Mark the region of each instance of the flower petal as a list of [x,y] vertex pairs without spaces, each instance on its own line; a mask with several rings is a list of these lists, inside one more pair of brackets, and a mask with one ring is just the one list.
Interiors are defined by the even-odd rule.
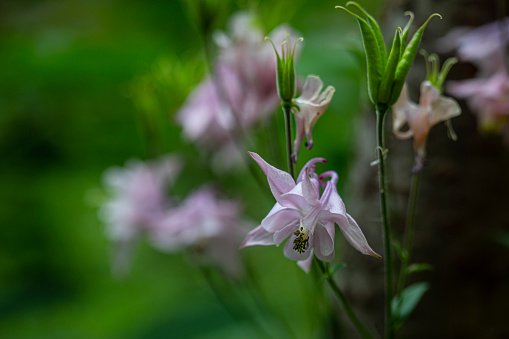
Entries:
[[301,182],[302,180],[302,176],[305,172],[308,167],[312,167],[314,164],[319,162],[323,163],[327,163],[327,160],[324,158],[320,158],[316,157],[318,158],[313,158],[308,161],[302,168],[297,178],[297,183]]
[[307,259],[303,260],[297,262],[298,266],[306,273],[309,273],[312,265],[313,257],[313,249],[311,249],[311,253]]
[[393,122],[393,132],[397,137],[401,139],[405,139],[410,138],[413,134],[412,130],[402,131],[401,130],[407,122],[407,118],[411,111],[418,108],[417,105],[409,101],[408,96],[408,91],[406,82],[402,90],[399,98],[396,103],[392,107],[393,116],[392,114]]
[[275,198],[280,204],[285,205],[281,201],[281,195],[290,191],[295,187],[295,182],[291,175],[284,171],[278,169],[274,167],[269,164],[257,154],[253,152],[248,152],[254,160],[255,160],[267,177],[270,188]]
[[273,233],[281,230],[285,227],[290,224],[297,224],[300,218],[300,214],[296,209],[288,208],[284,207],[277,203],[276,203],[272,209],[266,217],[262,220],[261,225],[266,231]]
[[316,228],[314,244],[315,254],[317,257],[319,259],[326,262],[331,262],[334,258],[335,254],[334,247],[335,231],[335,227],[333,222],[329,222],[324,225],[319,224]]
[[438,123],[460,115],[461,113],[461,109],[458,103],[454,100],[450,98],[446,97],[440,97],[434,104],[429,117],[431,125],[437,124]]
[[274,245],[273,234],[274,233],[267,232],[261,225],[257,227],[250,231],[242,243],[240,247],[241,248],[242,248],[255,245]]
[[320,203],[319,202],[318,197],[319,199],[318,184],[315,186],[312,182],[309,176],[309,167],[308,167],[306,172],[303,173],[301,178],[302,182],[302,192],[303,196],[307,203],[311,206],[315,206]]
[[298,99],[299,100],[304,100],[311,101],[317,98],[320,92],[323,87],[323,83],[321,79],[317,76],[313,75],[308,75],[303,86],[303,89],[301,94]]
[[378,258],[382,257],[372,250],[368,244],[366,239],[363,234],[361,230],[355,221],[351,216],[347,214],[347,222],[344,222],[338,225],[343,234],[348,242],[356,249],[360,252],[364,254],[372,256]]
[[433,84],[429,81],[424,81],[421,83],[420,90],[420,95],[419,106],[424,109],[428,111],[432,110],[432,106],[435,102],[440,96],[440,92],[438,88],[432,85]]
[[309,248],[305,252],[301,253],[296,252],[293,248],[294,244],[294,240],[296,239],[296,236],[292,234],[286,243],[283,250],[285,257],[291,260],[299,261],[306,260],[310,255],[312,251],[311,250],[313,246],[313,235],[310,235],[309,240]]
[[273,238],[275,245],[278,246],[287,238],[297,229],[298,224],[294,224],[294,225],[291,224],[274,233]]
[[294,147],[292,155],[292,161],[297,164],[298,157],[302,143],[305,133],[305,121],[304,117],[296,108],[292,108],[292,113],[293,111],[296,126],[295,139],[294,143]]

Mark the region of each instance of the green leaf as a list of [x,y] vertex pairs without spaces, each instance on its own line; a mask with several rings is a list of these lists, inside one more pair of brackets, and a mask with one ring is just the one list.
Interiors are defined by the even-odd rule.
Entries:
[[387,103],[390,96],[392,87],[392,83],[394,79],[396,70],[399,60],[400,56],[401,36],[401,28],[397,28],[389,56],[388,62],[386,64],[385,68],[380,85],[378,95],[378,101],[381,103]]
[[391,303],[391,307],[394,318],[395,324],[396,326],[400,326],[404,321],[412,312],[416,307],[424,294],[429,288],[429,284],[426,282],[422,282],[411,285],[404,289],[400,295],[394,297]]
[[346,2],[346,7],[353,5],[357,7],[365,16],[369,25],[372,29],[374,33],[377,43],[380,57],[383,66],[386,63],[387,57],[385,42],[380,28],[376,21],[364,8],[354,1]]
[[363,19],[361,17],[342,6],[336,6],[336,8],[340,8],[346,11],[352,15],[357,19],[361,32],[361,34],[366,55],[368,86],[368,91],[371,102],[376,105],[378,97],[378,87],[382,77],[383,67],[379,52],[377,40],[374,32],[370,25]]
[[429,264],[425,263],[421,263],[419,264],[413,264],[407,267],[405,271],[405,274],[408,275],[419,272],[424,271],[428,271],[433,270],[433,266]]
[[438,14],[434,12],[428,19],[419,29],[414,35],[406,47],[397,67],[390,98],[388,104],[391,105],[395,103],[399,97],[408,73],[413,62],[419,46],[424,31],[428,23],[432,17],[437,16],[442,17]]

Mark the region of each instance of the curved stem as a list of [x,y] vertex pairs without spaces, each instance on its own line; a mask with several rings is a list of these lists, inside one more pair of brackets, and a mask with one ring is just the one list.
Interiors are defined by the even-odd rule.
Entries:
[[412,181],[409,202],[407,213],[405,232],[406,232],[405,237],[404,249],[403,252],[404,254],[400,271],[400,275],[398,285],[398,295],[400,295],[405,286],[407,274],[406,270],[410,261],[411,257],[413,238],[415,215],[415,209],[416,211],[418,193],[419,189],[420,175],[420,170],[419,172],[412,174]]
[[373,338],[366,328],[364,327],[362,323],[358,318],[349,304],[339,287],[333,279],[332,276],[321,261],[315,258],[315,261],[323,274],[329,285],[341,303],[347,315],[351,321],[358,331],[362,338],[369,339]]
[[394,335],[392,316],[391,303],[393,297],[392,282],[391,236],[389,222],[387,202],[386,173],[385,157],[386,153],[384,138],[384,120],[389,107],[385,106],[378,106],[376,110],[377,120],[377,146],[379,177],[379,188],[381,207],[381,214],[383,227],[384,241],[384,255],[385,277],[385,335],[386,339],[392,339]]
[[291,156],[292,154],[292,140],[291,117],[291,103],[287,103],[283,102],[282,105],[285,121],[286,142],[287,158],[288,170],[292,177],[295,179],[295,177],[293,163]]

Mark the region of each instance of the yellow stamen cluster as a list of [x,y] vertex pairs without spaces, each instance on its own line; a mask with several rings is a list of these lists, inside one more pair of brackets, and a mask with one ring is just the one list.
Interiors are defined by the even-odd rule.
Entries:
[[309,246],[309,231],[305,229],[301,226],[297,231],[292,233],[298,237],[294,240],[294,244],[293,249],[297,252],[301,254],[307,250]]

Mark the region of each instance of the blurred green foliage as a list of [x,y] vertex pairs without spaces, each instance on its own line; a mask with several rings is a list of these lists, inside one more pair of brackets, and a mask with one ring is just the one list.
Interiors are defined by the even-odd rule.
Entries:
[[[134,256],[131,274],[123,280],[113,279],[110,270],[111,248],[93,205],[105,168],[123,164],[130,158],[147,159],[152,153],[179,152],[188,164],[174,192],[182,197],[199,184],[215,180],[222,184],[226,195],[243,198],[246,214],[255,223],[264,217],[274,202],[266,199],[246,170],[219,177],[202,170],[207,161],[195,147],[183,140],[173,115],[206,71],[201,37],[184,1],[44,1],[3,2],[0,13],[0,240],[0,338],[219,338],[257,337],[248,325],[234,322],[220,306],[203,278],[184,255],[158,253],[142,241]],[[328,111],[315,126],[313,151],[303,150],[300,165],[315,155],[329,158],[328,168],[337,170],[344,181],[349,160],[352,156],[353,122],[366,95],[363,60],[351,51],[361,47],[354,21],[335,9],[336,2],[278,1],[229,1],[212,23],[216,29],[224,29],[227,18],[238,9],[256,10],[267,33],[281,22],[289,22],[305,37],[303,53],[297,63],[297,73],[302,77],[309,73],[320,75],[326,84],[335,85],[336,93]],[[305,297],[308,290],[316,287],[294,263],[283,257],[281,248],[247,248],[244,253],[261,279],[261,287],[273,305],[304,336],[316,332],[306,310],[313,301]],[[261,129],[255,133],[256,152],[264,153],[267,132]],[[283,141],[282,114],[276,114],[273,121]],[[284,159],[268,159],[283,169]],[[372,13],[377,4],[363,2]]]

